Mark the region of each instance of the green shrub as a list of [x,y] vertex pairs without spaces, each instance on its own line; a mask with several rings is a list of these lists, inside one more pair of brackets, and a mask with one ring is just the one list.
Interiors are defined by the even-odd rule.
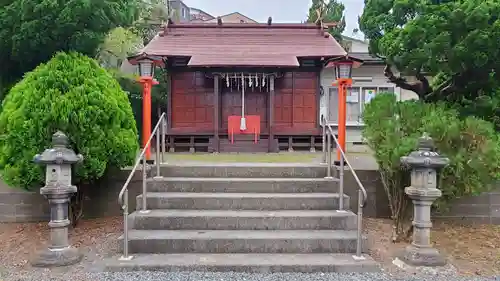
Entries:
[[450,164],[441,171],[439,179],[439,187],[442,191],[443,195],[434,206],[439,211],[445,210],[451,201],[459,197],[478,194],[490,190],[494,181],[500,178],[500,141],[492,123],[473,117],[461,119],[458,111],[447,107],[443,104],[431,104],[418,101],[410,101],[398,102],[393,94],[379,94],[366,106],[363,117],[365,126],[363,134],[369,146],[374,152],[381,176],[384,188],[389,200],[390,207],[395,226],[394,239],[406,234],[405,225],[409,216],[409,202],[407,197],[404,193],[404,188],[410,184],[409,177],[409,172],[400,165],[400,157],[407,155],[416,148],[418,138],[425,132],[432,137],[438,151],[450,159]]
[[99,179],[108,168],[125,166],[133,164],[138,148],[136,123],[127,96],[113,77],[93,60],[78,53],[58,53],[48,63],[40,65],[32,72],[26,74],[24,78],[12,88],[3,103],[3,110],[0,114],[0,167],[3,179],[11,186],[29,189],[40,187],[44,181],[43,168],[33,163],[33,156],[51,146],[51,135],[59,129],[69,137],[71,146],[77,153],[81,153],[84,157],[83,163],[75,166],[75,183],[87,183]]
[[438,211],[444,211],[454,199],[465,196],[478,195],[483,192],[491,190],[494,182],[500,178],[500,140],[493,123],[473,117],[468,117],[460,120],[457,110],[446,109],[444,106],[426,105],[431,108],[428,115],[422,119],[423,129],[431,135],[438,151],[450,159],[450,164],[442,170],[440,175],[439,188],[443,191],[443,196],[437,200],[435,206]]

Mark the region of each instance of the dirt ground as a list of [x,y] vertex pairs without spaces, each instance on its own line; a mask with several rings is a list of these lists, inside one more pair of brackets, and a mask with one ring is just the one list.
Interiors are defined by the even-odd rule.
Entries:
[[[4,223],[0,224],[0,268],[0,280],[23,280],[29,276],[35,276],[53,278],[65,276],[71,276],[72,281],[86,280],[84,272],[88,269],[88,265],[107,257],[118,254],[118,238],[122,232],[122,217],[110,217],[101,219],[89,220],[82,220],[76,228],[70,230],[70,243],[79,249],[84,255],[83,261],[77,266],[57,268],[58,269],[44,269],[31,267],[30,260],[35,256],[37,251],[46,247],[49,236],[47,223],[12,223],[8,224]],[[10,276],[10,279],[3,277],[15,273],[15,277]],[[36,271],[37,275],[31,275]]]
[[[437,221],[434,222],[431,239],[437,249],[448,258],[449,262],[456,268],[459,274],[470,276],[498,276],[500,273],[500,226],[488,225],[482,225],[462,224],[455,222]],[[370,254],[373,258],[380,262],[384,269],[391,273],[397,274],[398,268],[391,263],[396,253],[404,248],[409,243],[392,243],[391,238],[391,233],[392,229],[390,220],[366,218],[364,223],[365,227],[365,231],[368,235],[371,247]]]
[[[34,271],[42,271],[50,276],[56,276],[62,274],[71,274],[73,280],[78,280],[77,276],[87,269],[86,266],[109,256],[117,255],[118,251],[117,237],[122,233],[122,217],[112,217],[103,219],[87,220],[82,221],[78,227],[70,232],[71,243],[75,246],[80,248],[85,255],[84,261],[76,267],[51,270],[31,268],[29,261],[38,250],[46,246],[48,235],[47,223],[0,224],[0,279],[8,272],[20,272],[28,275]],[[500,226],[484,225],[464,225],[456,223],[436,222],[432,234],[432,239],[438,249],[449,257],[450,262],[457,268],[459,273],[465,275],[473,275],[490,276],[500,274]],[[370,255],[380,262],[384,270],[388,273],[397,274],[401,272],[392,263],[395,252],[405,247],[407,243],[394,244],[390,241],[391,231],[390,220],[365,218],[365,231],[368,235],[371,247]]]

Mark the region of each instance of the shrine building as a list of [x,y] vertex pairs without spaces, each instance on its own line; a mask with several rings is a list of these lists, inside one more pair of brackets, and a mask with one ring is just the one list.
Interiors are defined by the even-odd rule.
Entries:
[[146,46],[139,53],[128,60],[134,64],[143,59],[153,60],[167,70],[169,89],[167,99],[167,145],[171,151],[248,152],[276,152],[282,150],[310,150],[321,149],[320,100],[322,94],[320,74],[331,61],[345,58],[348,54],[321,24],[291,24],[273,23],[226,24],[220,23],[170,23]]

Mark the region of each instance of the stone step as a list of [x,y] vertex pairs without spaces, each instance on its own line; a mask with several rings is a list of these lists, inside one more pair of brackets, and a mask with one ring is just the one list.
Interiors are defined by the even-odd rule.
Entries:
[[168,253],[354,253],[356,249],[356,231],[332,230],[129,230],[129,249],[131,253],[147,253],[151,254]]
[[351,254],[338,254],[333,253],[323,254],[220,254],[187,253],[189,254],[170,254],[136,255],[130,261],[121,261],[116,257],[104,261],[104,271],[120,272],[141,271],[153,271],[176,272],[186,271],[217,272],[237,272],[260,273],[297,272],[307,273],[320,272],[337,272],[342,273],[379,272],[381,267],[371,258],[365,255],[365,260],[355,260]]
[[338,179],[312,178],[226,178],[204,177],[164,177],[160,178],[152,178],[148,179],[148,190],[155,192],[227,192],[272,193],[290,193],[313,192],[328,192],[337,193],[339,190]]
[[267,211],[245,210],[163,210],[153,210],[148,213],[133,212],[130,216],[130,224],[134,229],[167,230],[181,229],[192,230],[284,230],[317,229],[356,230],[357,222],[357,218],[355,214],[349,211],[340,212],[327,210],[285,210]]
[[[335,193],[200,193],[178,192],[147,192],[146,197],[147,209],[200,209],[265,210],[309,210],[313,209],[320,210],[337,210],[339,203],[339,194]],[[142,207],[142,194],[137,197],[137,211]],[[344,208],[349,210],[349,200],[348,196],[344,195]]]
[[233,143],[228,139],[222,138],[219,143],[219,148],[220,152],[225,153],[265,153],[269,152],[269,143],[268,139],[258,139],[256,143],[255,143],[252,135],[244,139],[240,138],[235,138]]
[[[243,178],[241,177],[252,178],[324,178],[326,175],[326,166],[321,164],[293,163],[181,163],[177,164],[161,164],[161,176],[166,177],[220,177],[225,178],[230,177]],[[156,169],[151,169],[152,176],[156,175]]]

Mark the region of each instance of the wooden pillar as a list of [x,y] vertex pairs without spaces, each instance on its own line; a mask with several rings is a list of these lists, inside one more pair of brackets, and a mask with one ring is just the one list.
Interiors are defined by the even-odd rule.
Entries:
[[219,128],[220,126],[220,88],[219,90],[220,79],[219,75],[214,75],[214,152],[220,152]]
[[169,138],[170,147],[169,150],[170,153],[174,153],[175,151],[175,137],[171,136]]
[[167,132],[171,131],[172,125],[172,100],[173,80],[174,82],[172,70],[168,69],[167,70],[167,97],[167,113],[166,132]]
[[271,74],[270,78],[269,85],[270,94],[269,92],[269,100],[268,104],[269,108],[269,138],[268,151],[271,152],[275,152],[276,148],[274,146],[274,136],[273,132],[274,118],[274,113],[275,93],[275,76]]
[[330,92],[329,88],[325,88],[327,89],[324,89],[324,97],[327,110],[326,109],[326,114],[325,118],[327,124],[328,123],[330,122],[330,113],[331,111],[330,106],[331,100]]
[[290,74],[292,74],[292,95],[291,112],[291,122],[290,127],[294,127],[295,113],[294,111],[295,107],[295,86],[296,72],[294,71]]
[[172,102],[173,88],[174,90],[173,83],[174,79],[172,70],[171,69],[167,69],[167,94],[166,92],[167,98],[167,105],[166,120],[165,124],[166,126],[162,132],[166,135],[163,139],[164,142],[167,142],[167,146],[169,147],[169,152],[173,152],[175,151],[173,141],[170,137],[169,138],[166,134],[171,131],[172,125]]
[[191,136],[190,139],[190,145],[189,152],[191,153],[195,153],[195,140],[194,136]]
[[310,151],[311,153],[315,153],[316,152],[315,145],[315,136],[311,136],[310,139]]

